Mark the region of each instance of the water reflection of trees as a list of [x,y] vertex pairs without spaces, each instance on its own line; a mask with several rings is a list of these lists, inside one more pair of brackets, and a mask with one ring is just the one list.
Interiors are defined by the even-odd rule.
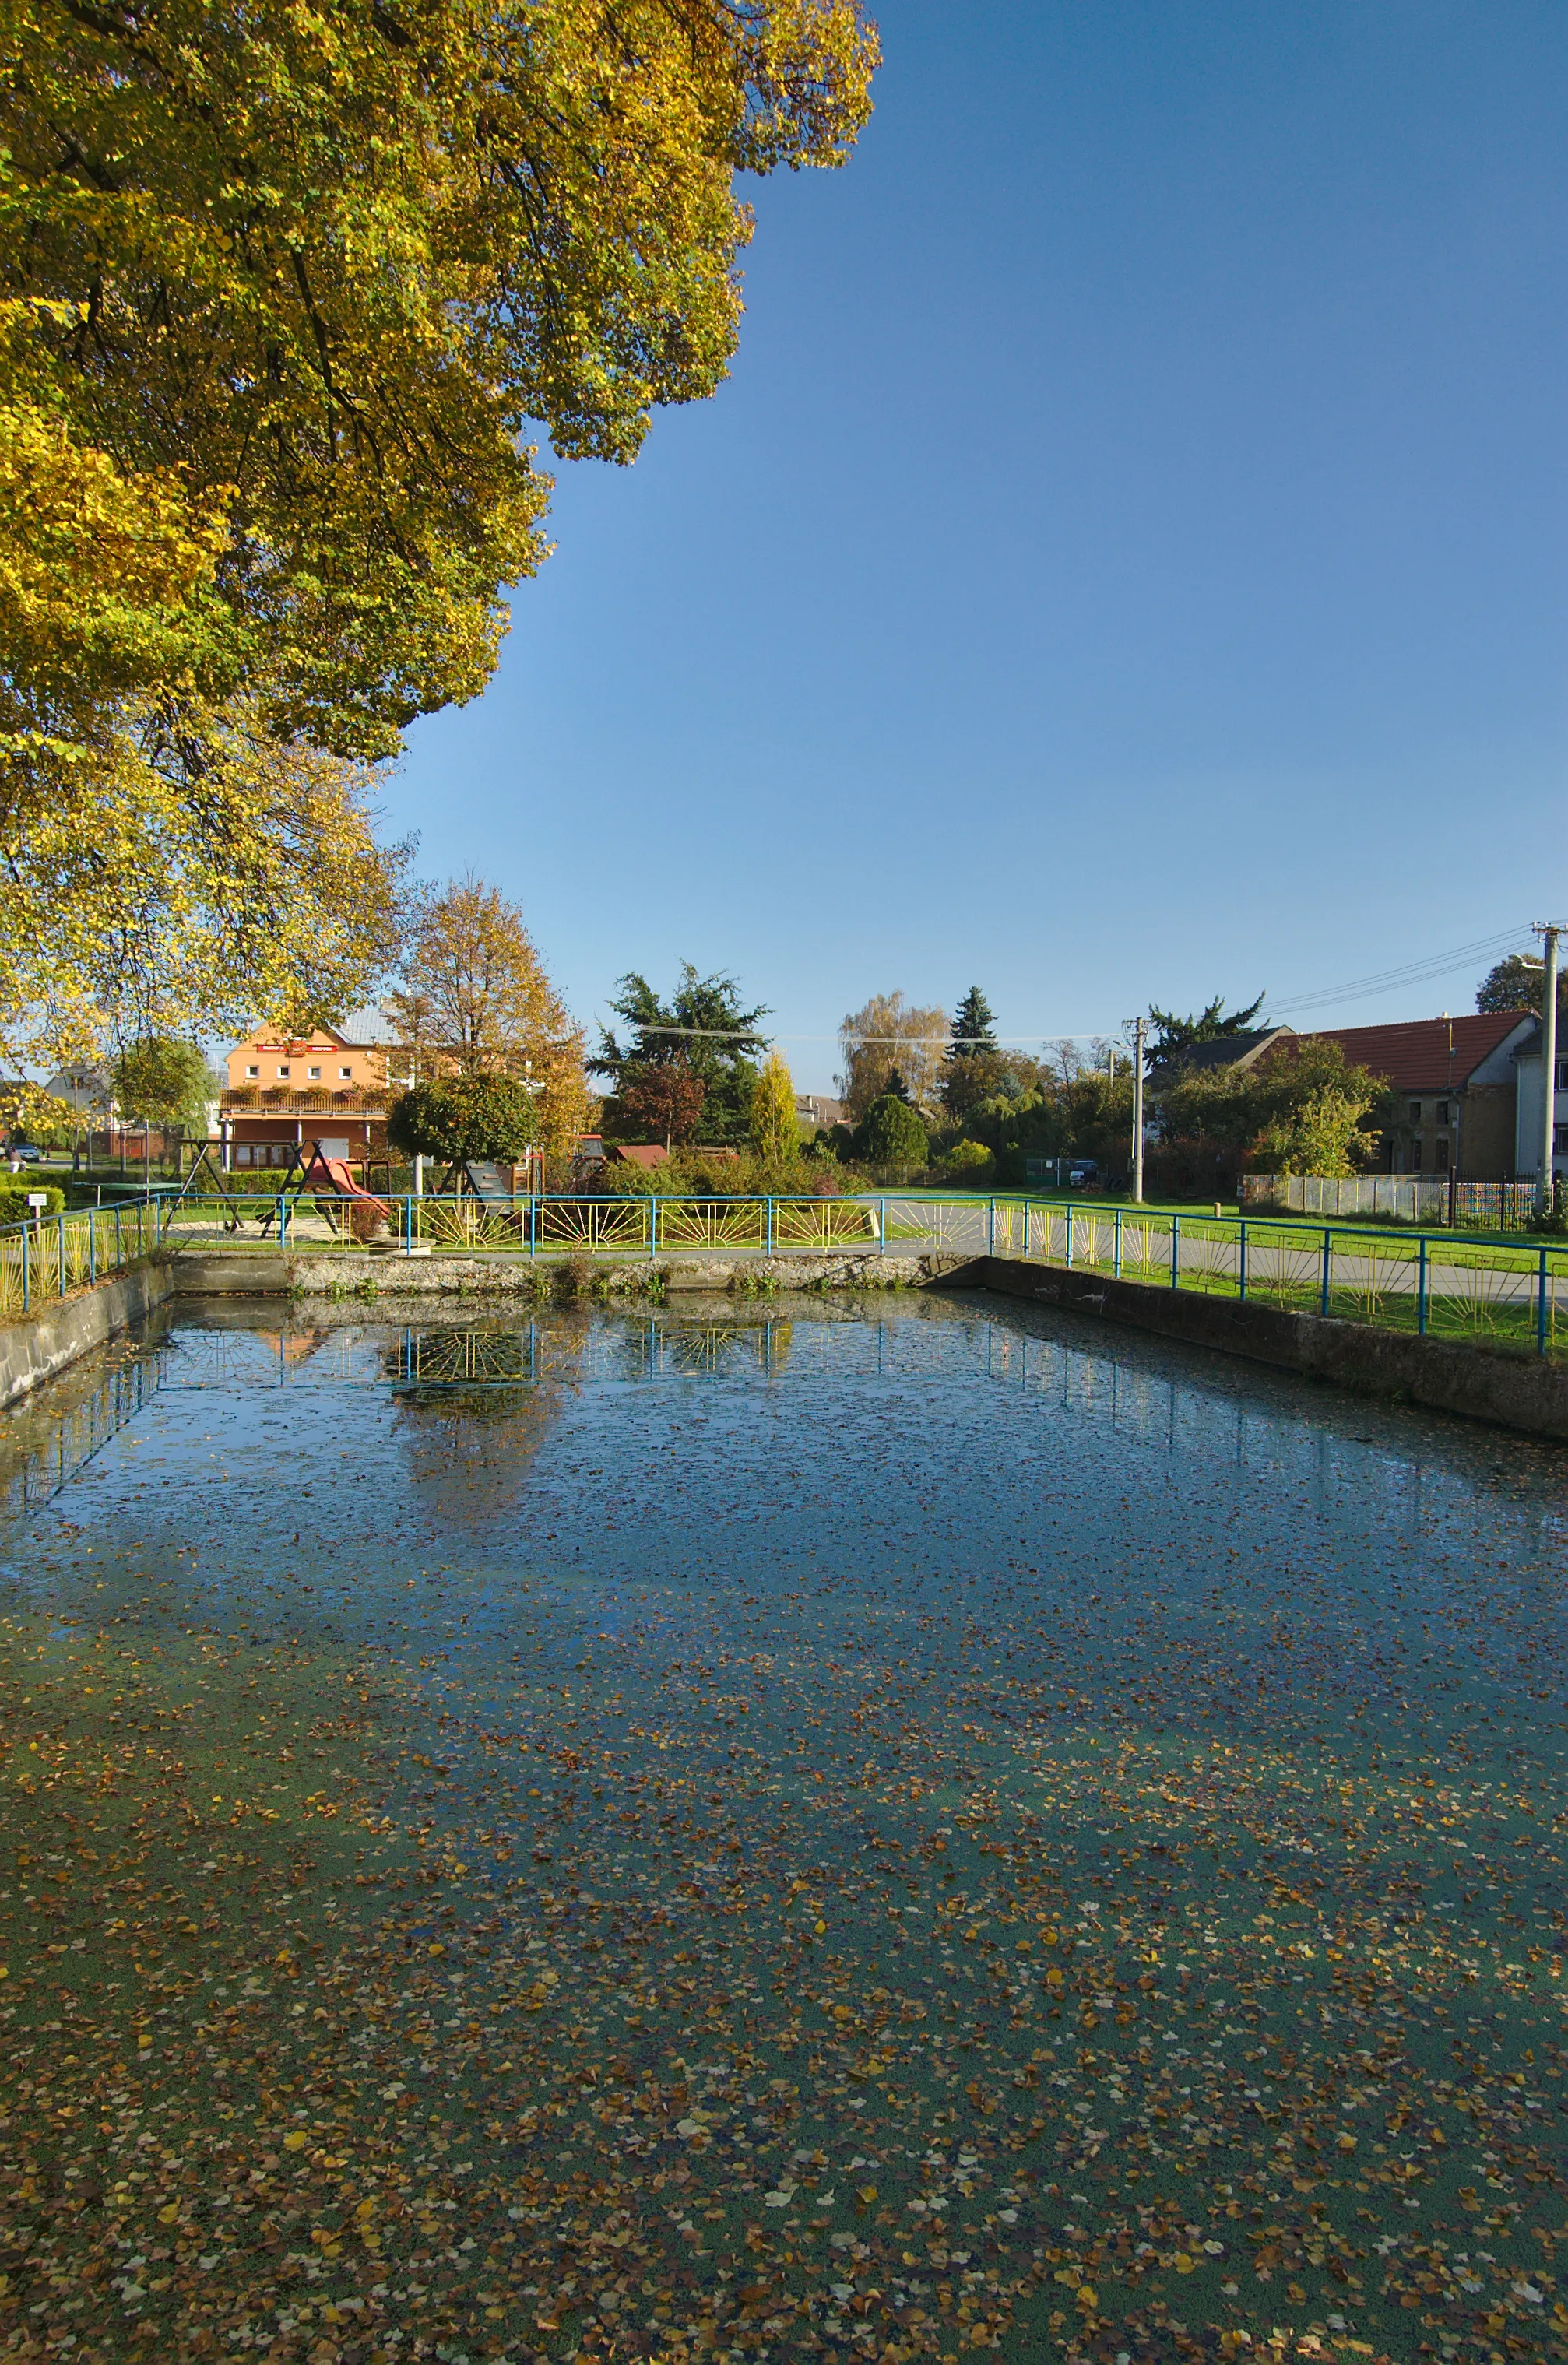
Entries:
[[554,1331],[545,1354],[533,1324],[516,1328],[457,1326],[406,1331],[386,1345],[386,1360],[395,1409],[394,1433],[408,1456],[410,1479],[433,1518],[461,1525],[494,1518],[512,1508],[535,1456],[580,1375],[580,1332],[575,1355],[571,1336]]

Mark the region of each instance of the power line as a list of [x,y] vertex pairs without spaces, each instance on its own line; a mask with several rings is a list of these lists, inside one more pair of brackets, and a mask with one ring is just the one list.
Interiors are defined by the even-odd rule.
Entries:
[[[754,1029],[721,1029],[638,1023],[632,1028],[633,1034],[758,1044],[769,1041],[811,1044],[850,1042],[856,1047],[900,1048],[998,1048],[1050,1043],[1118,1039],[1125,1029],[1053,1030],[985,1037],[884,1036],[803,1033],[783,1028],[765,1037]],[[1520,925],[1413,962],[1329,986],[1268,997],[1278,1005],[1302,1012],[1357,997],[1373,996],[1442,977],[1516,944],[1529,932],[1527,924]]]

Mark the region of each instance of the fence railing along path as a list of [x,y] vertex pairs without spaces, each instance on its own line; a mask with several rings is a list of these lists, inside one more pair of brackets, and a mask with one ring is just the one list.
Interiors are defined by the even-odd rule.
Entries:
[[694,1253],[760,1260],[824,1254],[1006,1256],[1104,1276],[1541,1353],[1558,1346],[1560,1305],[1568,1311],[1568,1249],[1269,1217],[1221,1217],[1014,1196],[887,1194],[851,1197],[589,1196],[401,1198],[379,1201],[319,1194],[158,1195],[120,1206],[49,1216],[0,1232],[0,1316],[14,1317],[160,1250],[269,1248],[302,1255],[375,1249],[389,1256],[452,1252],[502,1258],[644,1260]]
[[151,1196],[112,1205],[51,1215],[0,1228],[0,1319],[16,1319],[102,1280],[115,1277],[156,1250],[164,1234],[167,1202]]

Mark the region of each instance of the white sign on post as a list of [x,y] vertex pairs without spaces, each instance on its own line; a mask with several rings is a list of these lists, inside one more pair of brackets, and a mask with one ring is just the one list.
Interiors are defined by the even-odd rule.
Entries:
[[48,1204],[47,1194],[43,1192],[34,1192],[27,1194],[28,1205],[36,1215],[40,1217]]

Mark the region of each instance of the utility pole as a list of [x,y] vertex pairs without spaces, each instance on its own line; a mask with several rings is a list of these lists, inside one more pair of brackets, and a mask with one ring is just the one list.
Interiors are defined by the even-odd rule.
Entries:
[[1133,1055],[1132,1199],[1136,1204],[1143,1201],[1145,1046],[1147,1021],[1142,1015],[1129,1022],[1134,1035]]
[[1541,1138],[1541,1160],[1537,1191],[1537,1212],[1543,1216],[1551,1214],[1554,1204],[1554,1171],[1557,1027],[1557,996],[1559,927],[1556,924],[1536,924],[1533,932],[1544,940],[1544,988],[1542,1048],[1543,1103]]

